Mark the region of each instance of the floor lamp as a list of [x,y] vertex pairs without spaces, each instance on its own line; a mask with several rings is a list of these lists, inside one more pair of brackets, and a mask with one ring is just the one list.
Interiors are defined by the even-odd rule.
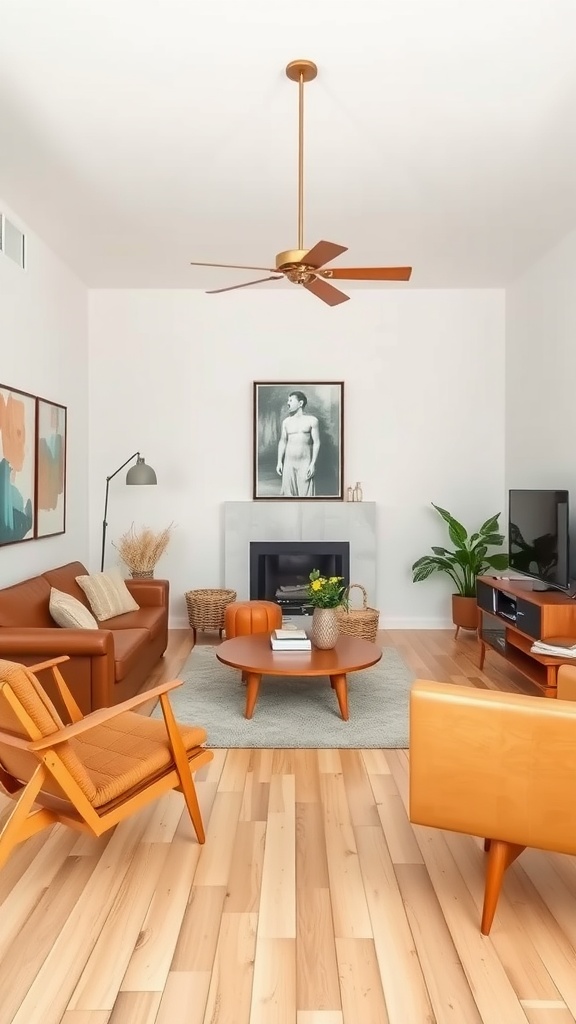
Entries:
[[129,469],[126,476],[126,484],[131,485],[157,485],[157,479],[156,474],[153,468],[146,464],[144,458],[140,456],[140,452],[137,452],[132,455],[113,473],[106,477],[106,487],[102,534],[101,563],[101,572],[104,568],[105,550],[107,523],[107,512],[110,481],[130,462],[136,457],[137,463]]

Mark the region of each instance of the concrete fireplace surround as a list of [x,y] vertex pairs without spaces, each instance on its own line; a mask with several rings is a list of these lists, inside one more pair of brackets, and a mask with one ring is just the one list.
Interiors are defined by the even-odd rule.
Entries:
[[350,582],[362,584],[367,591],[369,605],[375,606],[377,591],[376,566],[377,561],[376,506],[374,502],[333,502],[295,500],[291,501],[253,501],[224,503],[224,586],[236,590],[239,600],[249,599],[249,546],[251,541],[348,541],[350,545]]

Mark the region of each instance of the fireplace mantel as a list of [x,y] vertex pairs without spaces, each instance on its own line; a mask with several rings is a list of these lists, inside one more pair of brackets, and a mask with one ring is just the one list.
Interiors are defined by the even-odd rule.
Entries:
[[376,508],[375,502],[272,501],[224,502],[224,586],[236,590],[239,600],[249,599],[249,546],[251,541],[348,541],[350,545],[350,579],[352,583],[360,583],[366,588],[369,603],[375,605],[377,592],[376,565],[377,559]]

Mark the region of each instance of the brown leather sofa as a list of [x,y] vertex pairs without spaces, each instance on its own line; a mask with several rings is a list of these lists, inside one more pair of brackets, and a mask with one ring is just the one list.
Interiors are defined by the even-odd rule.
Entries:
[[[83,713],[88,713],[97,708],[112,706],[136,694],[141,688],[167,647],[169,582],[165,580],[126,580],[126,584],[140,609],[105,621],[98,629],[71,629],[59,627],[49,615],[49,602],[51,586],[72,595],[89,608],[89,604],[83,591],[76,582],[76,576],[88,574],[81,562],[72,562],[0,590],[0,658],[29,665],[61,655],[68,655],[71,660],[62,664],[61,671]],[[58,690],[48,687],[50,696],[58,708],[62,707]]]

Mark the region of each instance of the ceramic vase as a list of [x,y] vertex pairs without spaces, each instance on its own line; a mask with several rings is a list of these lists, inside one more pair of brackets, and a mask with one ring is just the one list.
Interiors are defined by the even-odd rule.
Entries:
[[312,623],[311,639],[314,646],[320,649],[328,650],[334,648],[338,639],[339,633],[339,628],[336,610],[332,608],[315,608],[313,612]]

